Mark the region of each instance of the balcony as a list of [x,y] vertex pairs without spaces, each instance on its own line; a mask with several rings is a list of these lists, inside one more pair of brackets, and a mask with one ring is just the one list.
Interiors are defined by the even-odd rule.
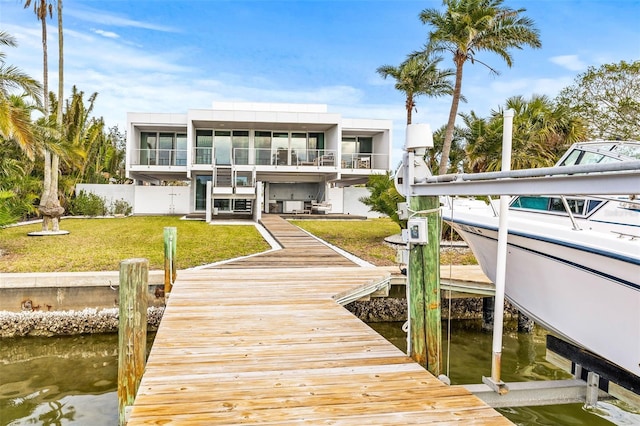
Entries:
[[280,148],[282,149],[262,148],[253,149],[243,148],[237,148],[233,150],[233,165],[278,166],[297,166],[336,167],[336,152],[333,150],[320,150],[316,149],[310,150]]
[[385,154],[359,153],[353,153],[351,154],[341,154],[341,169],[349,171],[368,170],[389,170],[389,156]]
[[138,149],[134,151],[134,155],[131,161],[131,165],[136,166],[138,165],[143,166],[187,166],[187,150],[171,149]]
[[[342,154],[338,162],[336,150],[310,149],[285,149],[259,148],[255,149],[243,148],[235,148],[231,157],[229,151],[216,151],[212,148],[195,148],[193,154],[192,165],[227,166],[288,166],[316,168],[327,167],[334,169],[340,168],[347,171],[368,170],[387,170],[389,166],[389,157],[385,154],[359,153]],[[131,166],[178,166],[187,168],[187,150],[169,149],[136,149],[131,162]]]

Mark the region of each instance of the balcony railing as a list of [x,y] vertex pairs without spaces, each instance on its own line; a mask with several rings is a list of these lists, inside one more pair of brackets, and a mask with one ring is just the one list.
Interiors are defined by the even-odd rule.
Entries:
[[[234,151],[234,164],[274,166],[318,166],[333,167],[337,166],[336,158],[336,154],[334,150],[326,150],[288,149],[284,148],[280,149],[262,148],[253,149],[237,148]],[[241,159],[241,163],[237,161]]]
[[[196,165],[248,165],[338,167],[351,170],[364,169],[389,169],[388,155],[384,154],[359,153],[347,154],[342,154],[338,162],[336,150],[278,149],[263,148],[265,149],[234,148],[232,157],[215,152],[213,148],[194,148],[194,155],[192,163]],[[176,166],[187,166],[187,150],[167,149],[137,149],[131,165]]]
[[341,154],[341,168],[354,170],[359,169],[380,169],[385,170],[389,168],[388,159],[388,155],[384,154],[360,153],[354,153],[350,154]]
[[147,165],[170,166],[187,166],[187,150],[173,149],[137,149],[132,160],[132,165]]

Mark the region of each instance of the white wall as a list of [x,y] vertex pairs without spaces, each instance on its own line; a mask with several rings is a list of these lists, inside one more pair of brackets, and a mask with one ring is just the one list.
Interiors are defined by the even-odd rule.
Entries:
[[107,206],[111,205],[116,201],[123,200],[133,207],[135,202],[134,185],[118,184],[85,184],[81,183],[76,185],[75,192],[77,196],[82,191],[88,193],[92,193],[101,197],[104,199]]
[[343,212],[346,214],[365,216],[371,218],[383,217],[383,214],[376,212],[370,211],[369,207],[359,201],[360,197],[368,197],[370,193],[369,189],[365,187],[343,187]]
[[327,202],[331,204],[331,208],[330,213],[343,213],[343,188],[335,187],[328,187],[326,190],[326,197]]
[[135,202],[133,214],[187,214],[191,211],[189,207],[190,191],[190,186],[135,186]]
[[118,200],[124,200],[131,205],[133,214],[186,214],[190,213],[190,187],[186,186],[146,186],[115,184],[78,184],[76,187],[76,194],[83,190],[87,192],[93,193],[105,199],[107,206]]

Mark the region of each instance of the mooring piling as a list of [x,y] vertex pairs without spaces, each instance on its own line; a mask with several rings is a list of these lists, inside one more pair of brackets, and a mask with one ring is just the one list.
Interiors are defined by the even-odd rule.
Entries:
[[118,385],[119,425],[126,425],[128,407],[132,406],[144,371],[146,354],[147,318],[147,296],[149,263],[147,259],[136,258],[122,261],[120,265],[119,290],[119,342],[118,365]]
[[177,243],[177,227],[164,227],[164,292],[165,298],[168,296],[176,279],[176,272],[175,263]]

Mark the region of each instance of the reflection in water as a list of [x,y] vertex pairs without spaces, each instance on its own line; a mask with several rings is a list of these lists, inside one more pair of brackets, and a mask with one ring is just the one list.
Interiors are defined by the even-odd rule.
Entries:
[[0,340],[2,348],[0,352],[0,425],[23,425],[28,424],[51,425],[89,424],[93,426],[118,424],[117,377],[117,334],[107,334],[49,338],[33,337]]
[[[117,379],[117,334],[44,338],[0,339],[0,425],[113,425],[118,423]],[[481,332],[481,321],[453,321],[452,325],[449,374],[452,384],[481,383],[481,376],[490,376],[492,340],[491,333]],[[537,327],[533,334],[524,334],[506,330],[503,338],[502,379],[508,381],[564,379],[571,377],[545,360],[545,332]],[[498,410],[518,425],[556,425],[560,426],[589,425],[598,426],[612,424],[607,421],[582,409],[580,404],[540,407],[510,408]],[[406,335],[401,329],[401,323],[379,323],[370,325],[406,353]],[[443,333],[444,366],[447,370],[447,331],[445,326]],[[151,348],[154,335],[150,334],[147,348]]]

